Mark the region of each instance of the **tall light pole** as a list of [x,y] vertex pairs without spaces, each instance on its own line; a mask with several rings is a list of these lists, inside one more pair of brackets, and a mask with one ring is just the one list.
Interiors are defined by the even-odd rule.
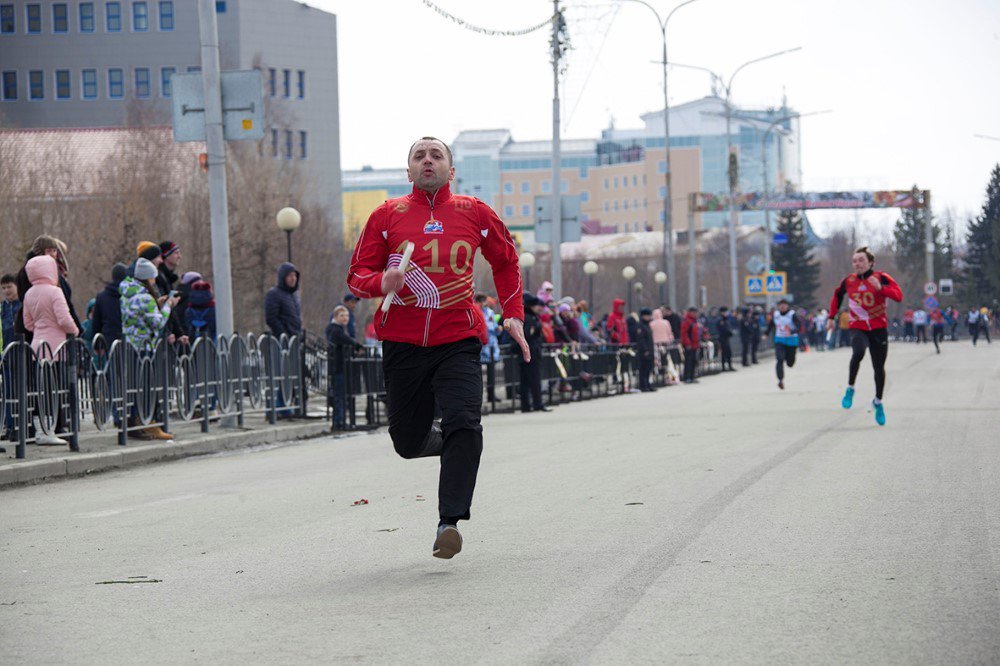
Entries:
[[562,220],[561,199],[561,157],[559,84],[560,62],[568,46],[568,39],[566,35],[566,22],[559,5],[559,0],[553,0],[553,8],[552,33],[550,45],[552,50],[553,82],[552,131],[552,199],[551,210],[552,222],[551,245],[551,270],[554,293],[557,297],[562,296],[561,225]]
[[665,148],[665,163],[663,209],[664,213],[663,230],[662,267],[666,272],[669,292],[669,301],[672,307],[676,307],[676,269],[672,217],[671,170],[670,163],[670,143],[668,82],[667,35],[667,26],[672,15],[682,7],[690,4],[698,0],[688,0],[678,5],[668,13],[665,19],[661,19],[659,12],[650,4],[644,0],[625,0],[643,5],[652,11],[661,30],[662,42],[662,70],[664,105],[663,116]]
[[298,210],[292,207],[285,207],[278,211],[276,215],[276,223],[279,228],[286,233],[287,241],[287,261],[292,264],[292,244],[291,240],[292,234],[300,225],[301,221],[301,216]]
[[726,83],[722,76],[712,70],[704,67],[671,63],[676,66],[686,67],[707,72],[714,78],[723,89],[725,96],[723,100],[725,113],[726,126],[729,191],[729,223],[728,227],[729,237],[730,273],[732,306],[736,307],[739,303],[739,288],[736,235],[737,219],[737,212],[735,208],[735,197],[738,184],[738,158],[734,155],[731,132],[732,106],[732,84],[739,72],[750,65],[799,50],[803,47],[795,47],[750,60],[737,67]]
[[[659,296],[661,305],[666,304],[664,300],[664,285],[668,280],[667,274],[662,271],[657,271],[654,276],[654,280],[659,286]],[[670,307],[673,307],[672,303]]]

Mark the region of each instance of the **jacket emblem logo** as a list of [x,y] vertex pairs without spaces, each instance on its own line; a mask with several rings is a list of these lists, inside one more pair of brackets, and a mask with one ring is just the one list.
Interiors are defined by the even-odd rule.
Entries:
[[440,221],[434,219],[430,219],[425,225],[423,231],[424,234],[444,234],[444,227]]
[[859,292],[863,291],[867,291],[867,289],[863,284],[858,286],[858,290]]

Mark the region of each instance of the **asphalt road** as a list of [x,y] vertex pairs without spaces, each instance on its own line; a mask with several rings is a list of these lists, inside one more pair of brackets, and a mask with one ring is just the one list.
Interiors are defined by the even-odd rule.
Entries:
[[386,433],[314,440],[280,448],[185,460],[0,492],[0,645],[5,663],[471,663],[749,663],[1000,664],[1000,348],[962,343],[949,343],[938,356],[930,345],[891,345],[886,427],[878,427],[868,406],[873,392],[870,365],[863,368],[854,410],[840,409],[848,356],[846,351],[802,354],[779,392],[770,362],[686,386],[559,407],[554,413],[490,417],[472,522],[462,523],[466,550],[449,562],[430,557],[436,519],[436,461],[397,459]]

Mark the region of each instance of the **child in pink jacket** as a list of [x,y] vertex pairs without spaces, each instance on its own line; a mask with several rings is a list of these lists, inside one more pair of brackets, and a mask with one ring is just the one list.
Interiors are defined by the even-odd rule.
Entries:
[[[27,291],[22,308],[25,328],[33,332],[32,348],[40,358],[51,358],[52,354],[66,339],[67,335],[79,335],[79,331],[71,315],[64,295],[59,285],[59,274],[56,260],[47,255],[40,255],[29,260],[26,265],[26,272],[32,287]],[[41,351],[43,343],[48,343],[48,354]]]

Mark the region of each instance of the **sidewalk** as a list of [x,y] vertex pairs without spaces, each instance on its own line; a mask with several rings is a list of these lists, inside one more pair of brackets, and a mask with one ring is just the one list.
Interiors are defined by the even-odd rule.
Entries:
[[172,422],[170,429],[175,438],[172,442],[151,442],[132,439],[125,447],[117,445],[117,432],[89,430],[81,433],[79,441],[80,452],[72,452],[65,446],[41,446],[28,444],[26,460],[15,461],[16,443],[2,442],[8,453],[0,455],[0,490],[15,485],[57,479],[156,462],[305,439],[331,434],[331,425],[322,412],[313,412],[308,418],[279,421],[275,426],[269,425],[263,415],[246,416],[243,428],[224,428],[214,421],[208,433],[201,433],[200,422]]

